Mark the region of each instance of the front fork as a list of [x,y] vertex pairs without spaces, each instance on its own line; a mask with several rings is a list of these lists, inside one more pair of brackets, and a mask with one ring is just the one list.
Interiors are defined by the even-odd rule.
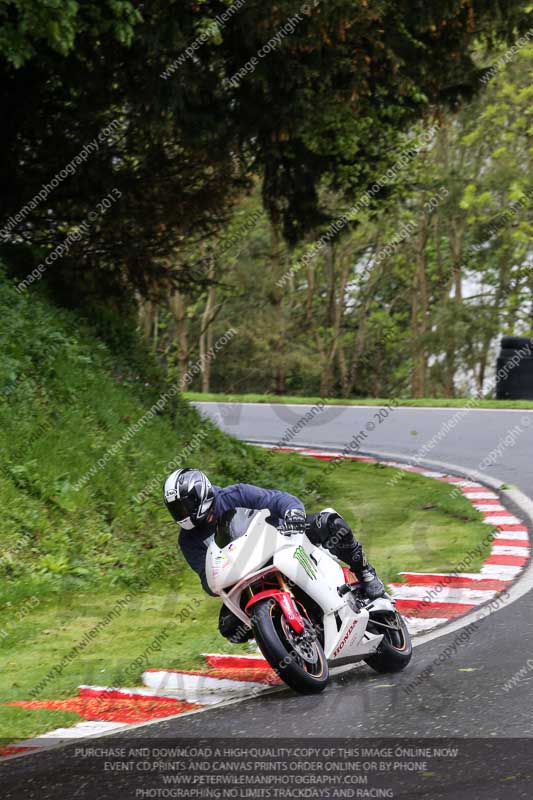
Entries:
[[276,575],[280,589],[272,588],[260,591],[254,594],[250,586],[248,590],[250,596],[244,610],[248,614],[255,604],[265,599],[273,598],[278,604],[287,622],[297,635],[301,633],[305,630],[304,621],[295,601],[294,597],[287,584],[283,576],[278,572]]
[[[281,573],[278,572],[275,577],[276,577],[280,590],[289,594],[294,598],[290,589],[288,586],[284,577]],[[248,600],[252,599],[255,595],[250,585],[245,590],[248,596]]]

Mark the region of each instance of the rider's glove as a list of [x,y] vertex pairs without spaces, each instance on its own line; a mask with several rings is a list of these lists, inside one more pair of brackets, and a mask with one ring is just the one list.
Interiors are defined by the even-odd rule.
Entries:
[[288,509],[284,516],[284,531],[288,533],[305,533],[306,515],[302,509]]

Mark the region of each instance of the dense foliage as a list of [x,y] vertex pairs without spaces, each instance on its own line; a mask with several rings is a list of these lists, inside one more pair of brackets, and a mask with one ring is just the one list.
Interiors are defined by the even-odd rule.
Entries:
[[[362,206],[357,213],[358,227],[329,237],[326,224],[294,252],[282,247],[261,209],[259,192],[244,202],[220,242],[212,243],[214,270],[221,285],[200,297],[184,292],[187,315],[178,324],[162,312],[152,328],[152,341],[162,360],[175,365],[185,342],[191,362],[201,354],[201,329],[213,318],[212,339],[233,324],[240,333],[192,388],[228,392],[270,392],[353,396],[462,396],[492,389],[500,334],[533,334],[532,268],[533,209],[531,89],[533,74],[533,45],[526,41],[485,85],[479,96],[456,113],[443,114],[435,137],[395,173],[384,189],[389,193],[377,209]],[[344,198],[328,189],[321,196],[339,219],[347,208]],[[412,128],[410,141],[419,141],[422,131]],[[395,154],[405,153],[410,144],[405,140]],[[258,218],[250,232],[245,220]],[[160,338],[154,343],[154,326]],[[324,247],[316,246],[326,236]]]
[[[183,286],[208,280],[208,265],[203,257],[189,261],[184,246],[204,238],[226,222],[234,202],[252,176],[260,177],[264,205],[291,245],[313,232],[333,212],[324,195],[325,189],[353,197],[389,167],[401,132],[437,104],[455,104],[476,92],[482,72],[473,55],[477,47],[514,37],[529,25],[523,1],[440,0],[431,4],[410,0],[325,0],[319,3],[281,0],[274,6],[260,2],[147,0],[138,6],[130,2],[44,3],[40,0],[4,3],[0,98],[7,120],[0,133],[0,175],[5,191],[0,204],[3,237],[19,254],[23,243],[27,246],[19,274],[25,275],[59,245],[68,241],[69,247],[46,277],[65,296],[111,293],[122,300],[135,286],[146,294],[161,291],[171,278]],[[98,145],[76,169],[19,218],[15,217],[93,140]],[[97,205],[115,191],[113,205],[104,213]],[[78,241],[69,239],[83,222],[91,223]]]

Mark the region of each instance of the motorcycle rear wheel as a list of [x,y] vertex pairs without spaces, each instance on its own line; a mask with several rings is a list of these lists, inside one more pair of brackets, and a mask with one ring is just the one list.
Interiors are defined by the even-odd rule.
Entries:
[[254,607],[253,616],[251,621],[256,641],[264,657],[285,683],[297,692],[304,694],[320,693],[326,686],[329,679],[329,672],[326,657],[320,644],[310,624],[306,634],[295,634],[289,626],[278,603],[271,598],[258,602]]

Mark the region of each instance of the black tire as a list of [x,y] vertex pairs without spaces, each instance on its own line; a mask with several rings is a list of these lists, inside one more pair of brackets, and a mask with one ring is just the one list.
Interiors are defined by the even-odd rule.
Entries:
[[[509,360],[513,358],[517,355],[518,351],[517,349],[506,349],[502,348],[498,354],[498,358],[506,360]],[[521,362],[529,358],[529,356],[523,356],[520,358]],[[533,348],[532,350],[532,356],[533,354]]]
[[412,655],[412,645],[410,635],[405,622],[398,612],[394,614],[390,613],[375,615],[375,619],[388,625],[399,625],[399,631],[377,625],[371,626],[373,622],[369,621],[368,629],[374,633],[384,633],[383,638],[375,654],[364,659],[367,664],[379,673],[392,673],[402,671],[410,662]]
[[524,337],[510,336],[503,336],[500,341],[500,345],[502,349],[513,349],[511,350],[521,349],[528,346],[533,346],[533,342],[531,338]]
[[[288,628],[281,609],[278,603],[271,598],[258,602],[253,608],[252,625],[256,641],[264,657],[285,683],[297,692],[304,694],[310,694],[322,692],[329,681],[329,672],[326,658],[321,645],[315,636],[312,644],[316,657],[316,664],[307,663],[298,653],[295,648],[299,645],[291,642],[287,635]],[[298,637],[294,634],[288,633],[294,637],[297,643]]]

